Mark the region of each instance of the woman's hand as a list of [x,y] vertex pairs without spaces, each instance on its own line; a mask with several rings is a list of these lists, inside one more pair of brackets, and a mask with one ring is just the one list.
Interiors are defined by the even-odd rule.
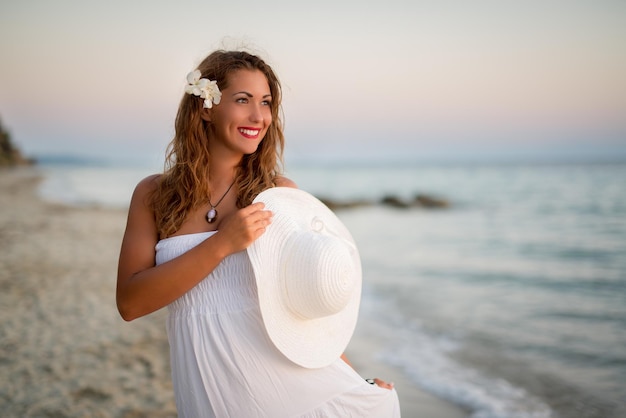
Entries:
[[233,253],[245,250],[249,246],[260,236],[264,233],[266,228],[271,222],[272,212],[264,209],[265,205],[261,202],[257,202],[239,210],[231,215],[222,222],[216,235],[220,235],[228,247],[227,253]]
[[368,379],[368,381],[373,380],[373,383],[382,388],[385,388],[390,390],[394,388],[394,384],[395,383],[391,382],[388,383],[380,379],[376,378],[372,379]]
[[[394,383],[392,382],[388,383],[380,379],[376,378],[372,379],[365,379],[368,383],[377,385],[378,386],[382,388],[385,388],[390,390],[394,388]],[[347,364],[354,369],[354,368],[351,363],[348,359],[345,353],[341,354],[341,359]]]

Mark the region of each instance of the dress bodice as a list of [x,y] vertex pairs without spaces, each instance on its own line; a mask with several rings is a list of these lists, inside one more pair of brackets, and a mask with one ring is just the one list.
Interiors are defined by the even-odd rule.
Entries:
[[[212,313],[225,312],[249,309],[257,305],[257,294],[253,271],[246,252],[242,251],[228,256],[204,279],[184,295],[169,305],[170,313],[189,313],[193,312]],[[212,231],[171,237],[159,241],[156,247],[156,263],[161,264],[179,256],[198,245],[216,232]]]

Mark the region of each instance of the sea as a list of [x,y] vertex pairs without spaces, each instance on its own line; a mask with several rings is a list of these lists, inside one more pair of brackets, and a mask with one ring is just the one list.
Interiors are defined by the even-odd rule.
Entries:
[[[336,202],[366,201],[370,204],[336,210],[357,242],[363,265],[363,292],[358,331],[377,339],[381,348],[376,358],[401,372],[423,390],[463,407],[473,418],[609,418],[626,417],[626,162],[445,162],[329,163],[308,161],[285,166],[287,176],[313,195]],[[141,178],[162,168],[153,164],[119,164],[76,159],[41,160],[40,166],[45,178],[39,191],[43,199],[79,206],[127,207],[134,187]],[[393,206],[380,203],[386,196],[410,203],[417,194],[447,202],[447,207]]]

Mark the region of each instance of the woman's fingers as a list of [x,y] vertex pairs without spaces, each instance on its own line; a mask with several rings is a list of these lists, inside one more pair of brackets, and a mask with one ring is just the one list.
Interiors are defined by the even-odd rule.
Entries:
[[248,247],[255,240],[264,233],[266,228],[271,222],[272,213],[264,209],[264,204],[259,202],[239,210],[228,218],[224,220],[223,224],[219,227],[220,232],[230,241],[230,246],[233,252],[241,251]]
[[395,383],[391,382],[388,383],[380,379],[376,378],[374,379],[374,383],[378,386],[383,388],[390,389],[390,390],[394,388],[394,384]]
[[242,209],[242,215],[245,221],[245,225],[253,232],[253,240],[259,236],[271,222],[272,212],[264,209],[264,205],[262,202],[258,202],[249,206],[246,208]]

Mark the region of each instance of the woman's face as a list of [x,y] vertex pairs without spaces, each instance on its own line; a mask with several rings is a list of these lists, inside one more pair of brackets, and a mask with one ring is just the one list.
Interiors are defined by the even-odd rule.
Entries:
[[219,149],[239,154],[251,154],[255,152],[266,133],[272,121],[271,106],[272,99],[268,82],[264,74],[258,70],[248,70],[242,69],[231,73],[228,79],[228,87],[222,90],[222,95],[220,103],[209,110],[209,117],[215,128],[217,140],[209,143],[210,150],[213,154]]

